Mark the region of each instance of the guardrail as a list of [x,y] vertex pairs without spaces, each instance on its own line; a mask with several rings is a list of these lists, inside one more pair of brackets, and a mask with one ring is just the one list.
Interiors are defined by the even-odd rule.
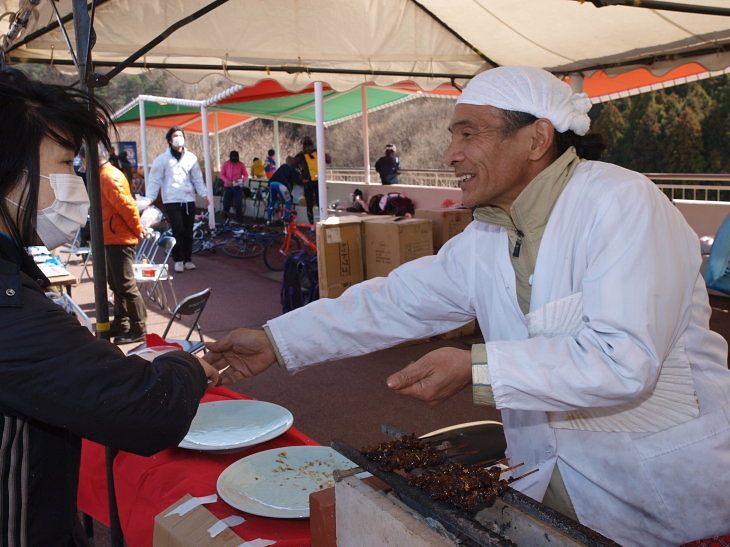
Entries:
[[[698,200],[730,202],[730,174],[651,173],[645,175],[653,180],[664,193],[672,199]],[[426,169],[401,169],[399,177],[400,184],[406,185],[445,188],[458,188],[459,184],[457,179],[451,170]],[[366,176],[364,168],[327,168],[327,180],[334,181],[364,183]],[[376,170],[370,170],[370,179],[372,184],[379,184],[380,180]],[[685,181],[691,181],[691,184],[684,184]]]

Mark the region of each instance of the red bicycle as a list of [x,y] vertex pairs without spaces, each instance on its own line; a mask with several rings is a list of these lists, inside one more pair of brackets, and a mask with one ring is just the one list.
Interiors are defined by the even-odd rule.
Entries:
[[284,213],[282,217],[284,225],[283,233],[269,241],[264,250],[263,256],[264,262],[268,268],[274,271],[283,271],[287,256],[291,253],[299,250],[303,248],[308,250],[315,254],[317,253],[317,247],[312,238],[315,232],[315,226],[311,224],[296,222],[297,215],[295,211],[290,211],[287,209],[279,209]]

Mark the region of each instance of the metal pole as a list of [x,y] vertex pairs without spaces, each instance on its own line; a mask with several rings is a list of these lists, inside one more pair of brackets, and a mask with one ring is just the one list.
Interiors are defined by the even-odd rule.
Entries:
[[215,210],[213,198],[212,171],[210,157],[210,143],[208,121],[208,115],[207,106],[201,105],[202,126],[203,138],[205,177],[208,201],[209,226],[212,230],[215,226]]
[[[87,186],[90,203],[90,219],[91,247],[93,259],[93,278],[96,313],[96,330],[99,337],[109,340],[109,322],[106,283],[106,268],[101,209],[98,144],[95,140],[87,137]],[[88,84],[93,82],[93,66],[91,57],[93,26],[87,8],[86,0],[73,0],[73,10],[80,84],[92,97],[95,89]],[[123,539],[116,501],[113,471],[113,463],[117,450],[106,447],[106,461],[107,481],[110,521],[110,540],[113,547],[123,547]]]
[[145,108],[145,100],[140,97],[139,100],[140,125],[141,141],[141,148],[144,174],[145,186],[149,178],[149,171],[150,167],[148,159],[147,134]]
[[318,179],[319,199],[319,210],[320,220],[325,220],[327,217],[327,198],[326,175],[326,150],[324,126],[323,103],[323,85],[321,81],[314,82],[315,100],[316,143],[317,149]]
[[363,161],[365,180],[366,185],[371,183],[369,157],[369,132],[368,109],[368,105],[367,86],[363,84],[361,87],[361,92],[362,104],[361,108],[362,112],[362,135],[363,141],[362,145],[363,149]]

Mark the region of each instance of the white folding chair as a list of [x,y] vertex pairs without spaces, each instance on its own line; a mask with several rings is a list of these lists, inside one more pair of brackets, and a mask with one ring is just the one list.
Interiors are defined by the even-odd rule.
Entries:
[[156,254],[159,248],[157,244],[161,236],[160,231],[154,231],[152,234],[145,238],[140,239],[135,249],[135,253],[133,263],[148,263],[153,262]]
[[81,232],[82,228],[79,228],[76,233],[74,239],[68,248],[59,249],[59,252],[67,255],[63,265],[68,266],[71,260],[75,256],[79,260],[81,260],[83,268],[79,277],[79,282],[83,281],[84,273],[90,280],[92,276],[89,270],[90,261],[92,257],[92,252],[90,246],[81,246]]
[[[176,243],[176,239],[172,236],[163,236],[158,239],[149,255],[148,262],[144,263],[134,263],[133,267],[135,278],[143,297],[156,304],[162,309],[172,313],[173,309],[177,304],[177,300],[172,282],[173,278],[169,268],[168,263],[172,250]],[[162,257],[157,261],[157,256],[162,251]],[[166,286],[169,291],[168,297]]]

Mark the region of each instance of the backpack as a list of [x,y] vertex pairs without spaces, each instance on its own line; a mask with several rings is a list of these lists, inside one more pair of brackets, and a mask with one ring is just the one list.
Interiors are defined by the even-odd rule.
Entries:
[[303,249],[289,254],[286,258],[280,294],[282,309],[282,314],[305,305],[319,298],[317,256],[310,254]]
[[374,195],[370,200],[368,206],[368,212],[371,214],[381,214],[399,216],[413,215],[415,208],[412,200],[403,194],[394,192],[385,195],[379,194]]

